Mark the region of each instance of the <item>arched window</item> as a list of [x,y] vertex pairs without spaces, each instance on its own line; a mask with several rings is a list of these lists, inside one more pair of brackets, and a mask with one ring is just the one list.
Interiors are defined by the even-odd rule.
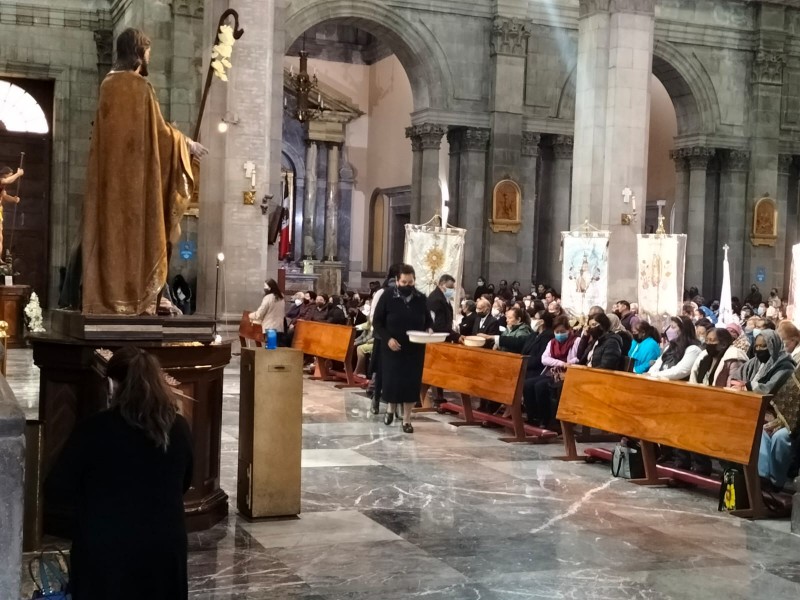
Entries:
[[8,132],[48,133],[49,129],[46,117],[42,109],[32,96],[18,86],[6,81],[0,81],[0,130],[4,127]]

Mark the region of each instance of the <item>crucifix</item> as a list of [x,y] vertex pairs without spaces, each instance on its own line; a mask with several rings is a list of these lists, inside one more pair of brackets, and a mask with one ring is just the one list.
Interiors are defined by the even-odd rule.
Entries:
[[632,190],[628,187],[627,186],[622,190],[622,194],[623,198],[625,204],[629,204],[632,196],[633,194]]
[[250,179],[252,189],[256,187],[256,164],[252,161],[246,161],[243,166],[245,173],[246,178]]

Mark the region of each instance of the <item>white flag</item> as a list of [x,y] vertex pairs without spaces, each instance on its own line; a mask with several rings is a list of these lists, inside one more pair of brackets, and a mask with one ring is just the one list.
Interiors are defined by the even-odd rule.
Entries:
[[717,325],[723,327],[733,323],[738,323],[737,315],[733,314],[730,269],[728,258],[728,252],[729,248],[726,244],[723,248],[724,252],[722,288],[720,298],[719,317]]

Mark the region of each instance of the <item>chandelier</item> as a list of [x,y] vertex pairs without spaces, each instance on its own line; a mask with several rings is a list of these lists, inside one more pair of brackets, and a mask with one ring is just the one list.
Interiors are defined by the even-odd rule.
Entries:
[[[304,123],[321,118],[325,109],[324,103],[318,89],[318,80],[316,74],[310,76],[307,69],[308,57],[308,53],[305,49],[305,41],[304,39],[303,49],[299,52],[300,60],[300,68],[299,73],[295,74],[292,67],[290,68],[289,79],[296,92],[296,109],[293,116],[302,123]],[[312,98],[316,92],[316,106],[312,106]]]

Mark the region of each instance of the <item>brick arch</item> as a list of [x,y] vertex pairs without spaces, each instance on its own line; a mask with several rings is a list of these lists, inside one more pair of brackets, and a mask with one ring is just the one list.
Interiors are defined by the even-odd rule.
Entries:
[[313,0],[296,10],[291,9],[299,3],[292,3],[287,10],[285,47],[287,52],[293,42],[311,27],[326,21],[335,20],[356,26],[376,36],[394,52],[403,66],[411,84],[414,110],[418,111],[429,108],[446,109],[453,94],[453,83],[444,53],[433,35],[426,29],[410,21],[378,0]]

